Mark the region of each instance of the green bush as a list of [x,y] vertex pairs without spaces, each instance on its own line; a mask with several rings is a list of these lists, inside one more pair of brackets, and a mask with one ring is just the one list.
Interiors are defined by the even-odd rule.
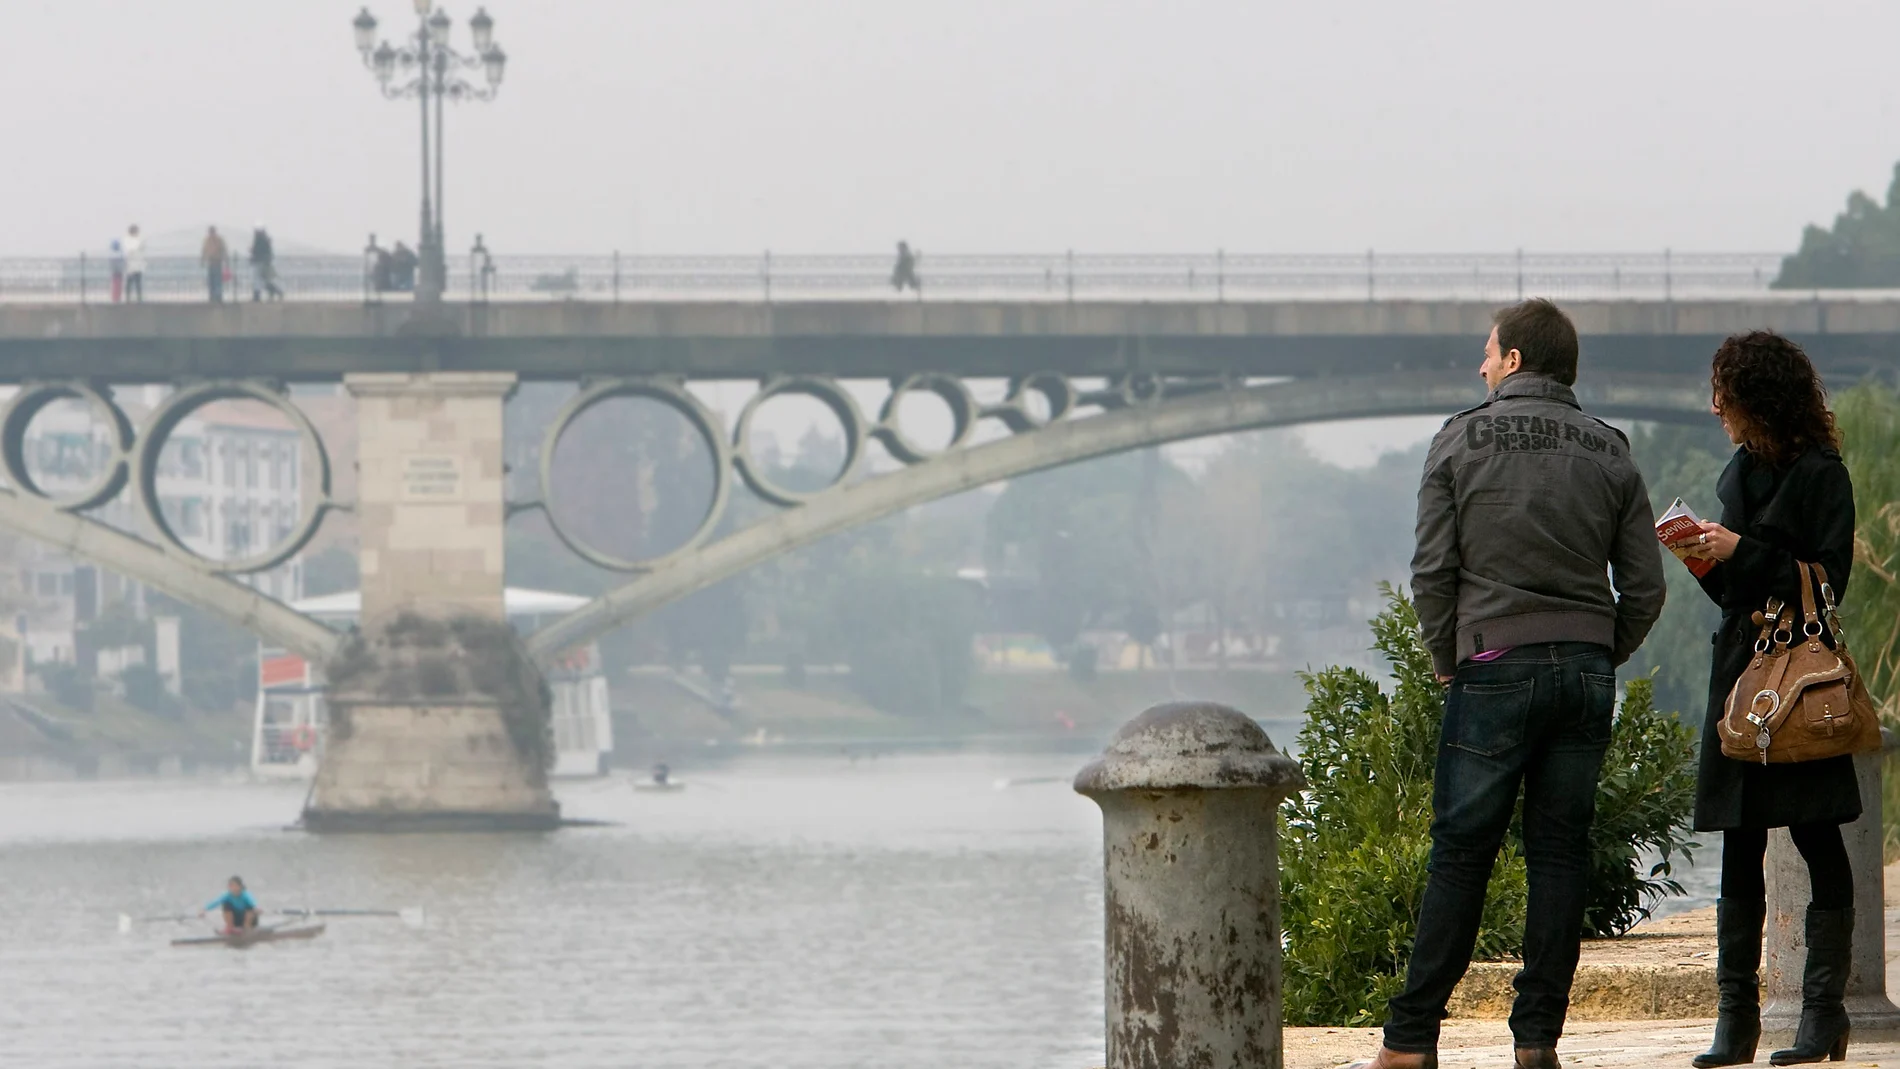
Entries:
[[[1650,907],[1665,897],[1683,895],[1682,885],[1671,877],[1674,860],[1688,860],[1698,844],[1687,838],[1686,824],[1693,809],[1696,777],[1695,732],[1675,716],[1654,709],[1651,679],[1639,678],[1628,681],[1599,783],[1592,835],[1585,934],[1599,937],[1621,935],[1650,914]],[[1645,874],[1640,866],[1643,852],[1653,852],[1658,859]]]
[[176,717],[182,713],[181,703],[167,690],[164,679],[157,670],[148,665],[140,663],[127,666],[119,675],[119,681],[127,703],[143,711],[161,716]]
[[40,676],[48,694],[61,705],[76,711],[91,712],[95,710],[96,686],[94,678],[70,663],[60,662],[48,662],[35,666],[34,671]]
[[[1303,676],[1310,699],[1299,743],[1308,789],[1285,803],[1281,851],[1287,1023],[1362,1027],[1382,1021],[1387,1000],[1402,984],[1428,873],[1432,779],[1445,698],[1419,637],[1415,612],[1407,597],[1387,587],[1388,608],[1371,622],[1375,647],[1393,667],[1390,695],[1363,671],[1336,667]],[[1616,724],[1598,799],[1599,819],[1593,833],[1586,926],[1591,934],[1620,934],[1662,896],[1682,891],[1669,877],[1668,860],[1691,849],[1679,833],[1693,801],[1693,751],[1687,729],[1652,709],[1647,679],[1633,682]],[[1478,960],[1504,958],[1521,950],[1527,890],[1519,833],[1513,827],[1487,889],[1475,956]],[[1646,847],[1664,860],[1644,875],[1638,859]]]

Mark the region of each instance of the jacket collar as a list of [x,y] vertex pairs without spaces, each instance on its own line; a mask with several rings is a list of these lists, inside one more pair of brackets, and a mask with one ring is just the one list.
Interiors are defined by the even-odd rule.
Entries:
[[1572,388],[1561,383],[1547,375],[1525,372],[1519,372],[1506,378],[1487,398],[1487,403],[1514,397],[1536,397],[1555,401],[1582,410]]
[[[1812,447],[1782,469],[1774,468],[1753,455],[1744,447],[1739,446],[1718,480],[1717,496],[1725,512],[1755,526],[1791,531],[1799,528],[1800,495],[1783,495],[1781,491],[1794,469],[1813,463],[1816,458],[1839,460],[1838,451],[1824,447]],[[1756,511],[1755,516],[1746,516],[1744,510],[1751,505]]]

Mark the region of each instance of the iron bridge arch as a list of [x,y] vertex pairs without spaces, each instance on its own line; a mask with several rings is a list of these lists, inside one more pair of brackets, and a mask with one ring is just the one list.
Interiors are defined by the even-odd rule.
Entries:
[[[896,380],[876,416],[866,415],[835,379],[808,375],[767,379],[730,432],[676,378],[617,379],[586,383],[544,438],[540,499],[510,506],[544,510],[566,544],[591,562],[629,574],[628,581],[528,637],[529,650],[543,664],[625,622],[828,535],[980,486],[1093,458],[1211,435],[1350,419],[1449,414],[1481,401],[1483,390],[1469,370],[1303,379],[1252,385],[1221,377],[1175,378],[1133,371],[1087,391],[1057,373],[1018,376],[1001,402],[979,405],[964,381],[943,373]],[[84,382],[28,383],[0,415],[0,462],[9,478],[0,492],[0,527],[106,568],[230,621],[321,664],[334,655],[342,638],[329,627],[233,579],[234,575],[275,567],[306,545],[327,513],[350,506],[331,497],[328,460],[319,434],[275,384],[248,380],[194,384],[177,391],[136,429],[103,388]],[[551,459],[562,434],[590,407],[613,397],[645,397],[677,409],[711,448],[718,482],[709,511],[687,543],[653,560],[622,560],[562,531],[549,501]],[[286,540],[257,556],[218,562],[196,553],[172,530],[158,504],[155,475],[166,436],[193,410],[210,401],[242,398],[279,409],[313,453],[318,475],[308,510]],[[767,399],[798,393],[822,402],[846,430],[846,459],[830,488],[806,493],[777,485],[750,457],[750,418]],[[27,426],[46,405],[61,399],[82,401],[105,418],[104,463],[94,479],[62,496],[36,483],[24,454]],[[1623,373],[1579,386],[1584,408],[1600,416],[1672,422],[1707,420],[1705,380]],[[950,441],[933,452],[905,433],[899,413],[905,396],[936,396],[952,417]],[[711,538],[735,478],[780,510],[715,540]],[[140,537],[85,514],[130,488],[157,540]],[[855,478],[870,440],[904,466],[869,478]],[[999,422],[1008,434],[976,445],[971,440],[983,421]]]

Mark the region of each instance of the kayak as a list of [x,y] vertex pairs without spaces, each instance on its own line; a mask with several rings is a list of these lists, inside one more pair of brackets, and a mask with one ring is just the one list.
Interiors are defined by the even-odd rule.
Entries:
[[684,790],[686,785],[678,782],[658,783],[646,782],[644,783],[635,783],[633,789],[640,792],[676,792]]
[[325,931],[325,924],[258,928],[236,933],[177,939],[170,941],[173,947],[210,946],[226,946],[236,948],[246,948],[256,944],[290,940],[307,940],[315,938]]

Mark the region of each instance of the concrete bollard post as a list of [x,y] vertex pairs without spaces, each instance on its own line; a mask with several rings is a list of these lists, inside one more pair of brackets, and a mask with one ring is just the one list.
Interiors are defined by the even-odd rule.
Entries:
[[[1855,879],[1856,916],[1851,967],[1845,1002],[1856,1036],[1900,1031],[1900,1009],[1889,998],[1886,988],[1885,913],[1881,776],[1882,754],[1868,753],[1854,757],[1863,806],[1861,818],[1841,828]],[[1799,1019],[1805,957],[1805,913],[1812,893],[1806,867],[1785,828],[1770,832],[1766,873],[1768,910],[1765,953],[1763,1028],[1768,1033],[1791,1035]],[[1896,740],[1887,735],[1888,750]]]
[[1297,763],[1279,752],[1259,725],[1231,708],[1211,703],[1185,702],[1156,705],[1122,727],[1104,754],[1080,771],[1073,785],[1104,811],[1107,1069],[1282,1069],[1282,966],[1276,824],[1278,804],[1305,783]]

